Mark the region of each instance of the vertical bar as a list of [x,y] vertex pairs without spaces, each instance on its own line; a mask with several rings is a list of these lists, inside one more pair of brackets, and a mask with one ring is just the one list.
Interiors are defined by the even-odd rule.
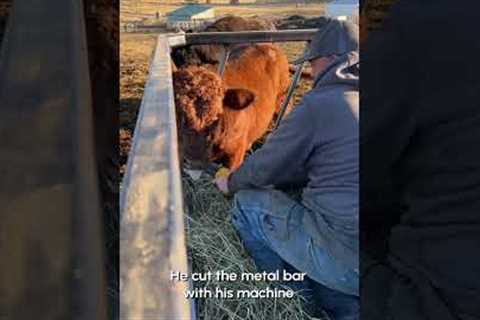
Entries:
[[218,73],[222,79],[225,71],[226,65],[228,61],[230,54],[230,47],[224,46],[222,46],[221,55],[221,59],[218,68]]
[[297,86],[299,80],[301,76],[303,69],[304,63],[302,63],[298,65],[297,64],[296,69],[292,82],[290,86],[285,100],[281,108],[275,124],[274,129],[277,129],[280,124],[280,123],[286,112],[289,103]]

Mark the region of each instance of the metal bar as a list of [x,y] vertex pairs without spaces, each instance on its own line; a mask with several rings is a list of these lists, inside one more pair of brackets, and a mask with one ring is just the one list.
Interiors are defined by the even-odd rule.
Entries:
[[299,80],[303,71],[304,63],[300,63],[302,64],[297,65],[295,73],[290,86],[285,100],[281,108],[275,124],[274,129],[277,129],[280,124],[280,123],[286,112],[289,103],[297,86]]
[[218,73],[222,79],[225,71],[226,65],[228,61],[230,54],[230,48],[225,46],[222,46],[222,54],[220,62],[218,68]]
[[0,67],[0,137],[2,141],[0,163],[2,170],[0,182],[0,319],[106,319],[102,249],[104,245],[101,236],[99,196],[94,154],[91,93],[86,40],[82,1],[51,0],[47,2],[16,0],[13,5],[2,47]]
[[[303,29],[301,30],[259,31],[226,32],[213,32],[191,33],[186,33],[181,37],[185,37],[185,44],[227,44],[250,43],[273,42],[305,41],[311,40],[318,29]],[[179,44],[173,44],[173,46],[184,45],[179,42]]]
[[149,320],[158,319],[192,319],[191,302],[183,296],[189,284],[182,281],[171,281],[170,272],[188,272],[184,230],[183,202],[178,154],[176,120],[172,79],[169,41],[167,36],[159,35],[136,126],[132,150],[130,154],[120,199],[121,221],[120,244],[120,318]]
[[184,35],[182,34],[178,35],[168,36],[168,39],[169,45],[171,48],[175,47],[182,46],[186,45],[186,40]]
[[293,30],[271,31],[253,31],[231,32],[214,32],[192,33],[186,33],[185,36],[187,44],[230,44],[250,42],[252,43],[257,42],[272,42],[295,41],[308,41],[312,39],[317,30],[318,29],[306,29],[302,30]]

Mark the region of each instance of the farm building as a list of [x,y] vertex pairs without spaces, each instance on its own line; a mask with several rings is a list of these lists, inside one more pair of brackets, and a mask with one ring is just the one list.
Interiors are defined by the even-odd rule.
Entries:
[[190,4],[192,5],[187,5],[173,11],[167,14],[167,28],[174,29],[180,28],[184,30],[194,28],[202,25],[208,22],[211,22],[215,17],[215,13],[214,8],[210,6],[204,5]]
[[330,2],[326,5],[325,12],[326,16],[335,17],[338,19],[343,20],[357,16],[359,11],[359,0],[335,0]]

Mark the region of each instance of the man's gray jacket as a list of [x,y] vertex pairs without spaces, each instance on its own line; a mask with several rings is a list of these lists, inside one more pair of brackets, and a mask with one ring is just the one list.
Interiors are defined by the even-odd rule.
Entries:
[[359,126],[358,53],[353,52],[337,57],[335,62],[315,79],[314,88],[304,96],[300,104],[284,119],[279,127],[269,138],[262,148],[246,159],[242,166],[229,177],[229,188],[232,193],[242,189],[289,186],[294,185],[303,187],[302,203],[308,210],[303,219],[305,229],[318,245],[328,250],[333,257],[354,269],[358,269],[358,249],[359,225],[358,220],[359,200]]

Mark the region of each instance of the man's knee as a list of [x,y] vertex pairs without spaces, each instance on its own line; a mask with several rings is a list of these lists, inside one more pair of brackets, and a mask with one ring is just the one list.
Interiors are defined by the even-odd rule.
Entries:
[[247,208],[251,207],[257,209],[259,208],[267,210],[271,208],[273,203],[281,203],[286,200],[291,201],[284,193],[278,190],[272,189],[246,189],[236,192],[234,198],[234,205],[240,208]]
[[234,198],[234,203],[237,204],[245,206],[250,206],[255,203],[257,203],[263,199],[265,199],[269,192],[271,192],[270,190],[256,189],[245,189],[239,191],[235,193]]
[[242,190],[237,192],[234,197],[234,203],[232,213],[232,222],[236,229],[242,234],[246,233],[251,234],[256,234],[260,232],[262,228],[261,217],[266,213],[271,211],[272,201],[271,194],[273,190],[257,189],[248,189],[246,190]]
[[246,224],[251,219],[254,214],[255,209],[255,205],[257,194],[257,190],[240,190],[234,195],[233,206],[233,213],[232,211],[234,225],[237,226]]
[[268,196],[269,190],[253,189],[247,189],[245,190],[241,190],[236,193],[234,197],[234,211],[248,212],[253,211],[257,211],[267,206],[268,202],[269,194]]
[[241,190],[237,192],[236,192],[234,196],[234,203],[235,207],[243,207],[244,204],[248,204],[249,200],[252,198],[252,194],[256,191],[252,190]]

